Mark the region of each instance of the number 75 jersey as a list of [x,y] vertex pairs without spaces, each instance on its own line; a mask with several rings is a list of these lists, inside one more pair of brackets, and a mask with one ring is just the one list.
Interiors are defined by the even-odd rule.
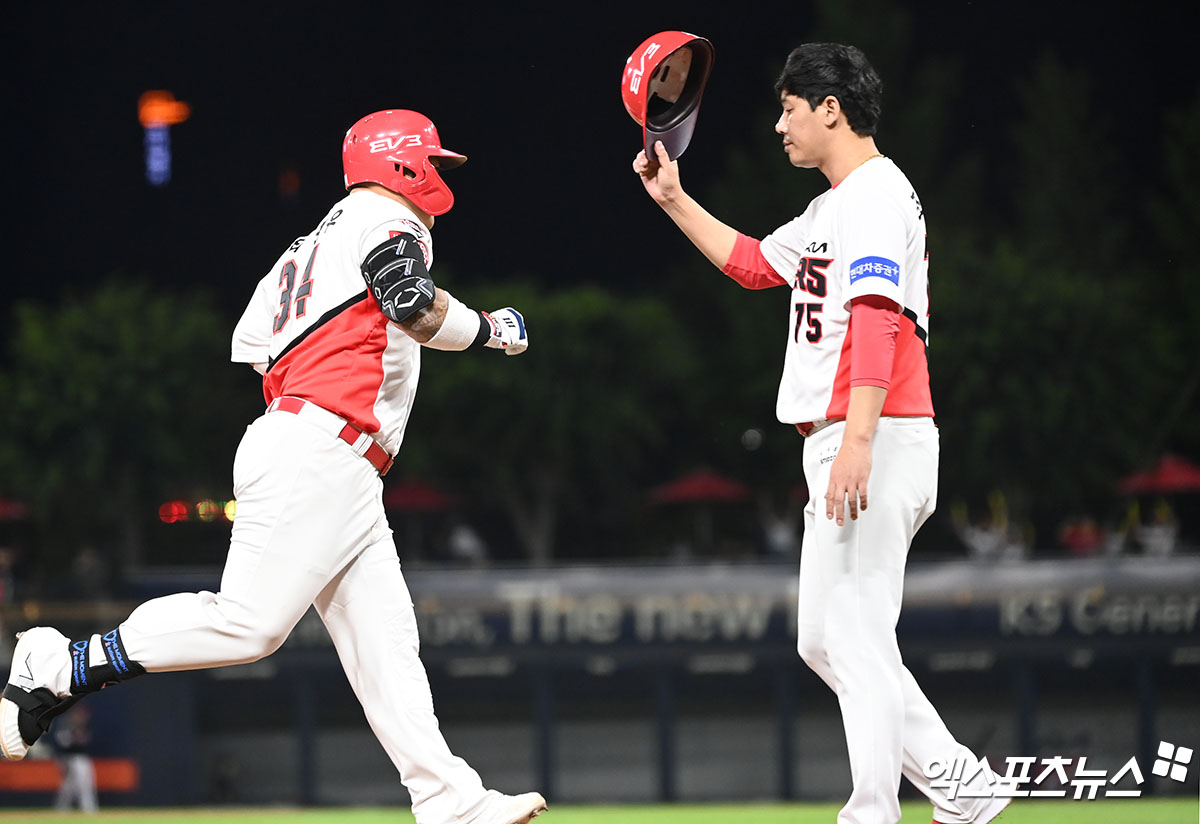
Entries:
[[268,404],[278,396],[293,396],[310,400],[371,434],[392,456],[398,452],[413,402],[420,371],[420,345],[385,317],[367,288],[360,267],[370,251],[391,237],[408,233],[416,239],[428,267],[432,265],[432,240],[428,230],[405,205],[369,191],[354,191],[339,201],[310,234],[296,239],[260,281],[233,334],[232,360],[266,367],[263,379],[264,397]]
[[900,416],[933,416],[927,360],[929,308],[925,221],[921,205],[910,182],[889,158],[877,157],[861,165],[836,186],[813,200],[804,213],[767,236],[759,246],[764,257],[792,289],[788,312],[788,337],[784,368],[777,401],[777,416],[783,423],[800,423],[847,415],[851,375],[851,300],[875,294],[897,303],[901,314],[890,383],[882,414]]

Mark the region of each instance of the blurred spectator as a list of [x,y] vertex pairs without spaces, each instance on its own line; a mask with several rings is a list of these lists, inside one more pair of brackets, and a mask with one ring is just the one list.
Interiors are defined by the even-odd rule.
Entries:
[[54,806],[57,811],[66,811],[76,807],[86,813],[94,813],[99,809],[94,766],[90,753],[91,737],[89,726],[90,715],[86,705],[76,705],[55,723],[52,735],[62,772],[62,782],[55,798]]
[[70,572],[72,581],[71,594],[75,597],[87,600],[106,600],[111,587],[109,579],[111,571],[109,562],[94,546],[84,545],[78,552],[72,562]]
[[789,499],[782,509],[776,506],[766,495],[759,500],[759,519],[766,551],[770,557],[791,559],[800,556],[800,528],[803,515],[804,502]]
[[689,563],[696,560],[697,555],[692,542],[687,536],[680,535],[670,542],[666,549],[666,558],[672,562],[683,563]]
[[988,498],[988,514],[970,518],[966,504],[960,503],[952,508],[951,519],[958,537],[966,547],[971,558],[982,560],[1020,560],[1028,557],[1031,540],[1028,527],[1021,527],[1010,518],[1007,500],[1003,492],[995,491]]
[[1002,526],[996,525],[988,516],[978,516],[972,520],[955,520],[955,528],[960,539],[967,548],[969,556],[975,559],[986,560],[999,558],[1006,541],[1006,531]]
[[476,564],[486,561],[488,556],[488,547],[477,531],[464,521],[458,520],[450,529],[447,541],[448,553],[453,560]]
[[1107,557],[1114,557],[1122,554],[1125,550],[1128,540],[1128,528],[1123,525],[1119,527],[1109,527],[1105,529],[1103,536],[1103,554]]
[[228,751],[222,751],[216,755],[213,761],[210,773],[210,800],[217,804],[229,804],[234,803],[238,800],[237,781],[240,770],[240,764],[234,755]]
[[1072,557],[1089,557],[1095,555],[1104,543],[1105,537],[1096,521],[1091,516],[1076,516],[1064,522],[1059,533],[1059,541]]
[[11,634],[5,625],[4,618],[4,609],[7,605],[16,603],[16,577],[14,571],[16,552],[12,548],[0,546],[0,661],[10,660],[12,647]]
[[1103,545],[1104,556],[1115,557],[1121,555],[1127,550],[1132,532],[1140,517],[1138,503],[1135,499],[1130,501],[1123,518],[1119,522],[1107,524],[1104,530]]
[[1164,499],[1158,499],[1150,523],[1140,524],[1135,528],[1135,538],[1146,556],[1165,557],[1173,553],[1176,547],[1179,531],[1179,524],[1169,503]]
[[1005,541],[1001,550],[1000,559],[1010,561],[1024,560],[1029,557],[1032,545],[1032,528],[1027,525],[1021,526],[1012,523],[1007,531]]
[[0,546],[0,607],[7,605],[15,602],[15,578],[13,569],[15,562],[15,550],[9,547]]

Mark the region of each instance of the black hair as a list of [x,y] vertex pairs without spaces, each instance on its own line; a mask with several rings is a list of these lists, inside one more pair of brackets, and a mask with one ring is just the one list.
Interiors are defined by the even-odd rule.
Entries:
[[781,96],[786,94],[804,98],[813,110],[830,95],[837,98],[853,132],[861,136],[871,136],[876,133],[882,106],[882,81],[861,50],[853,46],[834,43],[806,43],[792,50],[775,84],[776,93]]

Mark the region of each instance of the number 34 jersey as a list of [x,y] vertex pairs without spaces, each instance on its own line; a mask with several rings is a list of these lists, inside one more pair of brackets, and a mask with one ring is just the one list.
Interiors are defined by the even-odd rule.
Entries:
[[338,202],[310,234],[296,239],[260,281],[233,334],[232,360],[264,367],[263,388],[267,404],[279,396],[299,396],[333,412],[370,434],[393,456],[399,449],[415,395],[420,369],[420,346],[396,325],[388,321],[368,291],[360,267],[370,250],[402,232],[416,237],[428,268],[432,265],[432,238],[413,212],[397,201],[365,190],[355,190]]
[[898,416],[933,416],[926,351],[928,336],[928,268],[925,221],[920,203],[908,179],[890,159],[878,156],[854,170],[838,185],[814,199],[803,213],[762,240],[760,253],[793,289],[788,311],[788,342],[777,404],[778,419],[785,423],[800,423],[846,415],[849,401],[851,356],[850,301],[866,295],[881,295],[899,306],[901,314],[892,374],[882,414]]

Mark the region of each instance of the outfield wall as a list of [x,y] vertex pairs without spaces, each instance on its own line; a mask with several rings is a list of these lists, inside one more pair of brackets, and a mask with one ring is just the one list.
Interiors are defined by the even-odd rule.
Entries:
[[[423,651],[444,731],[452,746],[500,790],[539,788],[560,801],[842,798],[849,790],[849,777],[836,700],[794,654],[795,570],[789,564],[406,571],[422,628]],[[1134,755],[1149,764],[1160,739],[1200,745],[1200,556],[993,563],[924,562],[910,566],[899,633],[906,661],[960,739],[998,763],[1008,756],[1087,755],[1091,764],[1118,767]],[[135,800],[150,803],[244,802],[405,803],[405,791],[366,726],[320,621],[311,610],[277,654],[255,665],[145,678],[89,698],[99,753],[134,756],[142,766],[143,785]],[[137,599],[182,589],[214,589],[216,571],[143,573],[130,579],[131,602],[105,605],[41,605],[39,616],[9,611],[5,624],[66,622],[82,633],[119,619]],[[1146,792],[1195,792],[1195,769],[1183,785],[1148,775]]]

